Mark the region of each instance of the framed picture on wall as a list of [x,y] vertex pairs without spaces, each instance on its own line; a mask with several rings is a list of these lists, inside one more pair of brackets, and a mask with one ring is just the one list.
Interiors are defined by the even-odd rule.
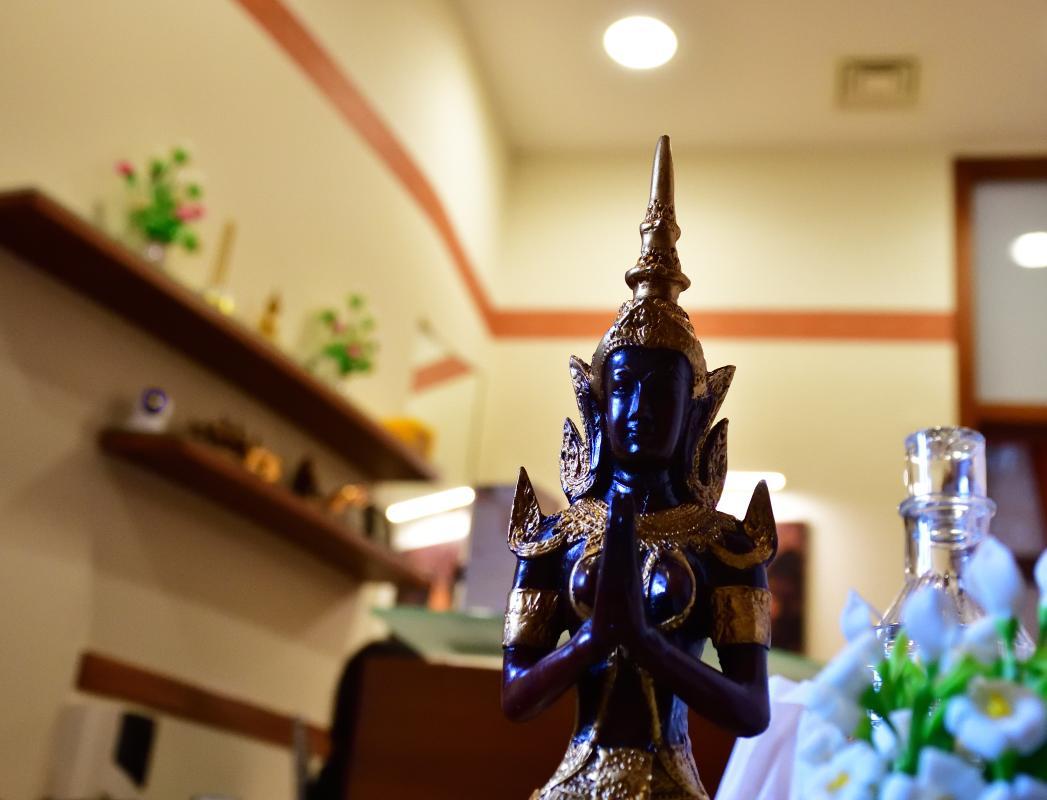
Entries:
[[768,568],[768,579],[772,597],[772,644],[774,648],[804,654],[805,642],[805,620],[808,531],[804,523],[778,523],[779,548],[776,556]]

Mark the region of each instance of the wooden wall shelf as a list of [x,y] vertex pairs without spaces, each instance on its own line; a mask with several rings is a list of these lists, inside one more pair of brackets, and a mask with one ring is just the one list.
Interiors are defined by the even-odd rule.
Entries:
[[253,396],[305,432],[328,444],[371,480],[431,480],[436,476],[430,465],[344,399],[248,329],[220,314],[192,293],[93,226],[37,190],[0,192],[0,246],[145,330]]
[[232,458],[216,448],[174,435],[141,433],[108,428],[100,434],[99,444],[105,451],[142,466],[172,481],[206,496],[226,508],[276,533],[357,579],[389,581],[405,587],[428,589],[428,579],[390,550],[367,539],[337,522],[320,510],[282,486],[267,483],[249,472]]

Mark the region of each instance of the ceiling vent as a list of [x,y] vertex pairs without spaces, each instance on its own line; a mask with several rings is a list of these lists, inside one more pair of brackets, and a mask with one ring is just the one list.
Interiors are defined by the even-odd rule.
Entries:
[[837,80],[837,99],[840,107],[847,109],[886,109],[911,107],[916,103],[918,88],[919,64],[914,57],[850,57],[842,60],[839,65]]

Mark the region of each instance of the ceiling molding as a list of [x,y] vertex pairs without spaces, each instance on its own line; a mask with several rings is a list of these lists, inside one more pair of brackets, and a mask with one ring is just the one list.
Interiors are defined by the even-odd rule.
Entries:
[[[494,339],[590,337],[602,335],[614,317],[614,310],[496,309],[471,262],[447,212],[431,183],[362,92],[295,14],[280,0],[232,0],[248,13],[301,70],[348,124],[370,147],[396,177],[430,221],[444,245],[473,305]],[[803,311],[721,310],[691,312],[701,336],[732,338],[881,340],[898,341],[952,341],[956,335],[953,312],[888,311]]]

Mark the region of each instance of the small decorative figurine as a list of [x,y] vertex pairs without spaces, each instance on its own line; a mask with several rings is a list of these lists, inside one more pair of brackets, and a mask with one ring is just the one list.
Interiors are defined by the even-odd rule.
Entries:
[[165,432],[169,426],[174,407],[174,403],[164,390],[156,387],[151,387],[143,390],[136,405],[126,423],[128,429],[142,432],[157,433]]
[[[572,686],[577,688],[577,722],[562,764],[531,800],[582,798],[671,800],[708,797],[697,774],[687,730],[687,708],[742,736],[756,735],[768,725],[767,649],[770,642],[770,601],[765,568],[777,549],[776,530],[766,484],[757,486],[743,522],[715,509],[726,478],[726,419],[712,425],[735,371],[729,366],[708,372],[700,343],[677,297],[690,283],[680,266],[675,245],[680,233],[675,219],[672,164],[668,137],[660,138],[655,152],[650,203],[640,228],[643,245],[638,263],[625,274],[633,293],[596,349],[591,367],[576,357],[569,364],[585,435],[567,419],[561,453],[561,482],[571,506],[559,514],[543,517],[525,471],[521,470],[509,531],[509,545],[518,561],[505,619],[502,706],[507,715],[519,721],[539,713]],[[700,662],[701,651],[709,638],[717,649],[722,672]],[[565,629],[570,638],[556,646]]]
[[295,494],[305,498],[314,498],[320,495],[319,484],[313,459],[309,457],[303,457],[293,473],[291,481],[291,489]]
[[243,465],[250,472],[268,483],[277,483],[282,475],[282,459],[267,447],[255,444],[249,447],[243,459]]
[[216,421],[194,421],[190,423],[189,428],[190,435],[217,447],[231,452],[240,460],[244,459],[254,442],[250,440],[243,425],[223,417]]
[[281,310],[281,295],[277,292],[272,292],[269,297],[264,311],[259,320],[258,329],[262,336],[271,342],[276,342],[279,331],[279,317]]
[[229,220],[224,225],[209,284],[204,288],[202,295],[206,302],[225,316],[232,316],[235,312],[235,300],[226,285],[233,242],[235,238],[236,227],[234,222]]

